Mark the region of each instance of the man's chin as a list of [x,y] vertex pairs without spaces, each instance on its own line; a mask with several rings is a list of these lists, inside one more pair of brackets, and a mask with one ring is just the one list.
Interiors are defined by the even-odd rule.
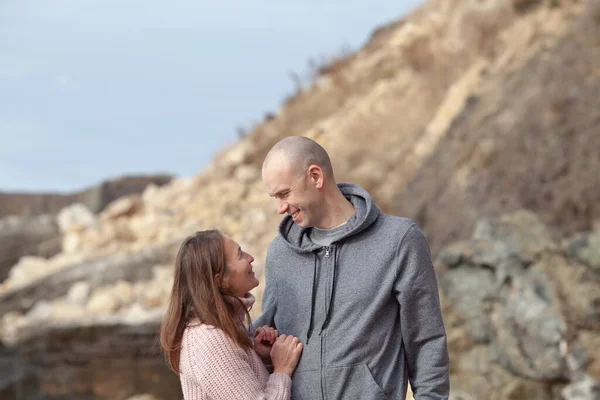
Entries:
[[313,226],[311,225],[306,221],[302,220],[302,221],[295,222],[302,228],[309,228]]

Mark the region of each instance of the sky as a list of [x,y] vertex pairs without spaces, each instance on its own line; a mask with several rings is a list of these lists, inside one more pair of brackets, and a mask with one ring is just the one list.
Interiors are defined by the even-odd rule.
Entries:
[[168,173],[180,176],[194,176],[207,165],[216,150],[236,141],[238,126],[247,129],[260,121],[266,113],[276,111],[284,98],[295,90],[291,72],[304,76],[308,73],[308,60],[336,54],[345,49],[358,50],[378,26],[397,19],[418,5],[418,0],[389,1],[377,0],[295,1],[277,0],[173,0],[168,2],[152,0],[0,0],[0,191],[23,192],[71,192],[81,190],[107,179],[134,174]]

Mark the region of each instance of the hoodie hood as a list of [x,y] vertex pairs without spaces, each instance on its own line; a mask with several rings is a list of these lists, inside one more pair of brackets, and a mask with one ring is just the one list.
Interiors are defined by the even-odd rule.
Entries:
[[[380,213],[379,209],[368,192],[355,184],[345,183],[338,183],[338,187],[342,193],[354,206],[355,212],[336,236],[334,241],[339,241],[356,234],[366,229],[376,220]],[[279,228],[279,232],[285,243],[298,253],[309,253],[321,248],[321,246],[312,242],[309,237],[310,227],[304,228],[294,222],[290,215],[286,215],[281,222]]]

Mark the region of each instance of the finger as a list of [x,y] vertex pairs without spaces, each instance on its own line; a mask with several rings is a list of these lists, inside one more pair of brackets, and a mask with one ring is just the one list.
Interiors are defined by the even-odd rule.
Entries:
[[283,334],[279,336],[277,340],[281,342],[284,342],[286,340],[287,336],[284,334]]
[[254,337],[256,338],[259,334],[261,334],[262,331],[263,333],[263,329],[264,328],[260,327],[256,329],[254,333]]
[[290,343],[292,343],[295,338],[296,340],[296,337],[295,336],[291,336],[291,335],[287,337],[286,340]]
[[255,338],[254,336],[255,341],[260,341],[264,340],[265,335],[264,331],[259,329],[255,334]]

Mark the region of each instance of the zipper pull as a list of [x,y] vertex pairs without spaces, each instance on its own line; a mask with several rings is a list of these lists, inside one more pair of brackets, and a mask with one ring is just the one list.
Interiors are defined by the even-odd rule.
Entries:
[[326,247],[325,257],[328,257],[326,258],[330,257],[330,253],[329,246]]

